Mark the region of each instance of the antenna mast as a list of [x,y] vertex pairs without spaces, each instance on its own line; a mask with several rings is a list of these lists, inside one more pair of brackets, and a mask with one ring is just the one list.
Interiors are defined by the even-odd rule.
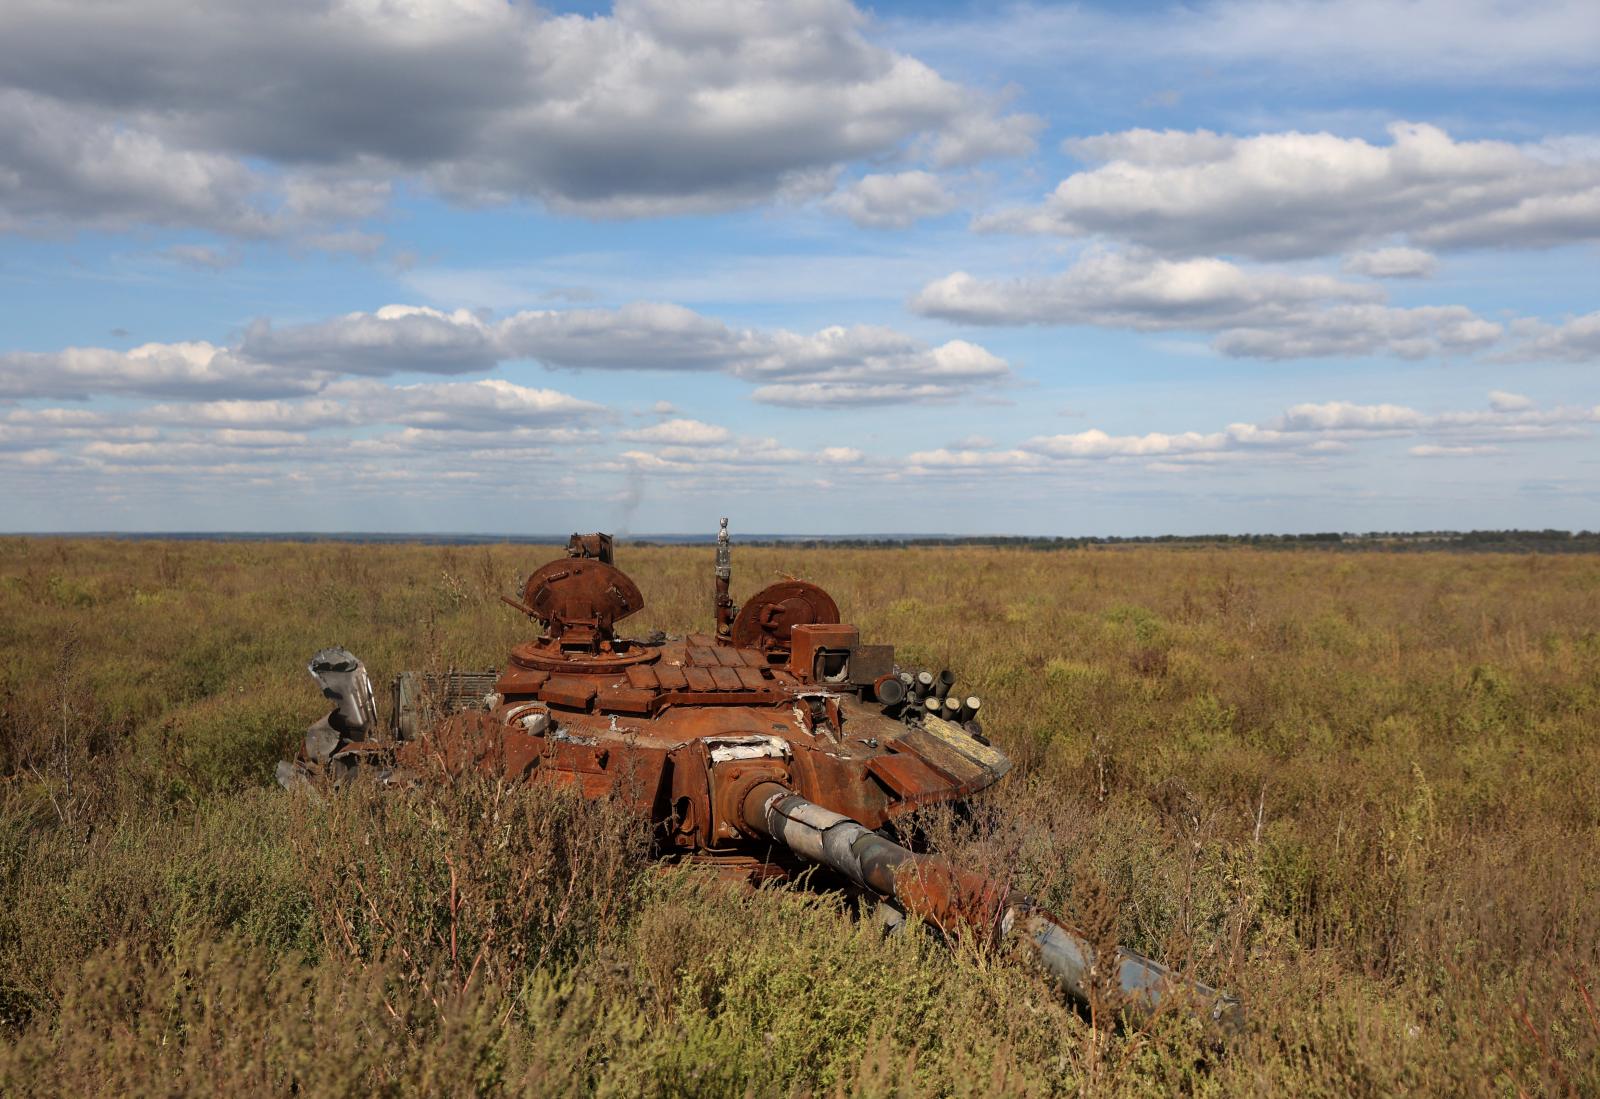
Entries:
[[724,517],[720,519],[720,526],[717,542],[715,579],[715,610],[716,636],[720,643],[731,643],[732,624],[735,616],[735,609],[730,593],[731,567],[731,547],[728,531],[728,518]]

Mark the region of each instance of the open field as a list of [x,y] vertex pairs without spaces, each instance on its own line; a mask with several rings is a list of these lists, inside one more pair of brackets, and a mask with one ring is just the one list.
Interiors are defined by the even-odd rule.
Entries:
[[[474,785],[402,799],[357,789],[317,807],[272,786],[272,767],[324,708],[303,664],[323,644],[347,644],[383,679],[398,668],[491,667],[528,625],[494,598],[549,555],[533,548],[0,539],[0,1094],[468,1094],[1591,1094],[1600,1087],[1600,558],[1154,549],[1076,550],[735,548],[736,599],[787,571],[824,584],[869,641],[894,641],[907,661],[958,669],[963,690],[984,696],[986,730],[1020,765],[970,826],[929,821],[946,850],[1014,878],[1093,935],[1111,935],[1239,993],[1250,1011],[1248,1032],[1220,1055],[1188,1018],[1162,1018],[1144,1032],[1095,1031],[1016,960],[947,951],[923,935],[882,936],[829,899],[787,890],[742,894],[648,866],[642,831],[612,806]],[[649,602],[629,630],[705,628],[710,619],[710,549],[618,547]]]

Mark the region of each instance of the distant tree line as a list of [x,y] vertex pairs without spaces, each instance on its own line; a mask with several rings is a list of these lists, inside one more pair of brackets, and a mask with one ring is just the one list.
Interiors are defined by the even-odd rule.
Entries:
[[[1142,545],[1231,546],[1289,550],[1309,548],[1363,551],[1560,552],[1600,552],[1600,532],[1553,530],[1421,531],[1325,532],[1294,534],[1216,534],[1133,536],[933,536],[740,539],[741,544],[809,548],[999,547],[1041,551]],[[636,544],[650,544],[641,538]]]
[[[1123,546],[1164,545],[1200,547],[1235,546],[1288,550],[1310,548],[1361,551],[1411,552],[1416,551],[1581,553],[1600,552],[1600,531],[1512,530],[1326,532],[1295,534],[1215,534],[1136,536],[890,535],[804,537],[755,534],[734,539],[739,545],[819,548],[991,547],[1043,551]],[[499,534],[408,533],[117,532],[89,533],[22,535],[23,537],[109,538],[123,540],[186,540],[324,542],[455,545],[518,544],[560,545],[566,542],[566,534],[515,535]],[[687,535],[619,536],[618,541],[637,546],[708,544],[713,538]]]

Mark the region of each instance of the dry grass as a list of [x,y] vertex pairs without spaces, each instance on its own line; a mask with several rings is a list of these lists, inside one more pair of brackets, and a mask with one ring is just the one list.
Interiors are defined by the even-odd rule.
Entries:
[[[639,827],[613,806],[476,784],[392,799],[358,789],[316,807],[271,789],[271,766],[320,708],[303,661],[322,644],[348,644],[376,670],[493,666],[526,626],[493,599],[546,555],[537,549],[9,540],[0,552],[0,1093],[9,1094],[931,1094],[1600,1094],[1600,561],[1592,557],[1367,555],[1206,550],[737,550],[736,595],[789,571],[824,583],[869,640],[894,640],[906,661],[955,668],[1019,770],[970,820],[930,813],[925,832],[960,857],[1013,877],[1086,928],[1186,964],[1250,1004],[1250,1031],[1221,1056],[1180,1016],[1128,1034],[1093,1030],[1016,961],[955,955],[916,935],[883,938],[831,899],[778,890],[742,896],[648,864]],[[710,621],[709,550],[624,547],[623,562],[651,602],[629,627],[683,631]]]

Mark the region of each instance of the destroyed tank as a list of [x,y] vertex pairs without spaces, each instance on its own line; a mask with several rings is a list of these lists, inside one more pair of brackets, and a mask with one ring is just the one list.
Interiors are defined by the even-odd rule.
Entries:
[[539,635],[515,647],[500,671],[433,676],[404,672],[392,680],[389,720],[382,721],[366,668],[344,648],[324,649],[309,668],[335,709],[309,729],[297,760],[279,764],[278,778],[286,787],[343,780],[366,767],[391,784],[474,769],[501,780],[569,786],[589,798],[618,798],[651,821],[662,858],[699,861],[751,882],[792,877],[809,864],[824,867],[894,923],[911,915],[944,936],[1024,943],[1067,996],[1080,1003],[1107,994],[1128,1014],[1147,1014],[1171,999],[1189,1004],[1228,1031],[1240,1024],[1238,1001],[1123,947],[1108,957],[1025,894],[902,843],[894,824],[924,806],[961,803],[1005,777],[1011,762],[982,734],[980,699],[954,691],[954,674],[900,666],[891,645],[865,643],[822,587],[796,578],[774,583],[737,608],[730,595],[731,554],[725,518],[716,542],[713,633],[625,638],[614,627],[645,606],[641,591],[614,563],[612,538],[606,534],[573,535],[564,555],[530,574],[518,599],[500,597],[540,626]]

